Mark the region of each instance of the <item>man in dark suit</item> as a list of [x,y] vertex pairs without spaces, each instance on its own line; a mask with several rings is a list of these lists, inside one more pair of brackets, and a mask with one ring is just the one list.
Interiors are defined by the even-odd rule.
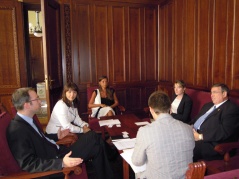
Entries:
[[39,110],[41,106],[41,102],[39,98],[34,89],[30,88],[20,88],[13,93],[12,97],[12,101],[14,105],[18,112],[15,117],[11,122],[7,130],[7,139],[12,153],[14,157],[22,169],[29,172],[37,172],[53,170],[60,170],[64,167],[72,167],[78,165],[84,161],[92,158],[92,163],[97,173],[98,178],[102,179],[105,178],[113,178],[113,174],[111,169],[107,158],[105,152],[104,144],[100,136],[98,136],[94,131],[90,131],[85,134],[81,135],[77,141],[72,145],[68,148],[63,146],[58,146],[54,141],[47,138],[38,128],[34,123],[33,117],[35,113]]
[[193,122],[195,143],[194,156],[194,162],[200,159],[209,160],[221,159],[223,157],[215,151],[214,152],[214,148],[217,144],[236,141],[238,140],[239,118],[239,109],[237,105],[231,102],[228,98],[229,92],[229,88],[224,84],[214,84],[211,89],[211,96],[212,102],[205,104],[202,108],[199,113],[195,118]]

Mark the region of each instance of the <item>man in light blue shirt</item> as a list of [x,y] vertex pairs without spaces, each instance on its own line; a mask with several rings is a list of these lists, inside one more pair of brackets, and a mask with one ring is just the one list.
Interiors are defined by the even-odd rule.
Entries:
[[94,131],[90,131],[81,136],[75,143],[68,148],[64,146],[57,146],[54,142],[47,138],[41,130],[34,124],[33,117],[38,110],[39,110],[41,106],[41,102],[34,89],[30,88],[20,88],[15,91],[12,96],[12,101],[17,111],[15,118],[10,123],[7,129],[7,138],[9,146],[14,157],[20,166],[22,170],[30,172],[39,172],[53,170],[60,170],[64,167],[71,167],[76,166],[83,162],[87,160],[92,159],[92,163],[95,168],[97,174],[100,179],[109,178],[109,179],[113,178],[113,174],[104,150],[104,144],[100,136],[98,136]]

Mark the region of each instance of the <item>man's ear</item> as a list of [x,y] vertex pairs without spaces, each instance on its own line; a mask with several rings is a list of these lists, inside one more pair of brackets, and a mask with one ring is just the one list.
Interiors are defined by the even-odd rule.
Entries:
[[225,90],[223,93],[223,97],[227,97],[227,92]]
[[29,104],[32,102],[25,102],[23,106],[24,106],[24,109],[28,109],[30,107],[28,106],[32,104]]
[[150,112],[151,114],[155,112],[154,111],[153,108],[149,107]]

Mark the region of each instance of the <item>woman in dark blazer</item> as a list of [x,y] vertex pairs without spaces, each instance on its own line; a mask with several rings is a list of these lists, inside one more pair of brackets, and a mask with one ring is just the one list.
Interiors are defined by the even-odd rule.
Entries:
[[174,90],[175,94],[172,101],[173,101],[171,105],[171,109],[170,114],[171,112],[172,117],[185,123],[189,123],[191,119],[190,117],[192,108],[192,101],[190,97],[185,93],[185,88],[186,90],[185,84],[183,80],[177,80],[174,84]]

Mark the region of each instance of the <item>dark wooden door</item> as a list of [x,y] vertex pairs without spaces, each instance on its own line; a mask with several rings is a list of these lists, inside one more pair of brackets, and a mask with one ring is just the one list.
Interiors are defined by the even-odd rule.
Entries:
[[24,30],[22,14],[23,14],[22,3],[17,1],[1,0],[0,3],[0,101],[7,109],[11,114],[11,94],[18,88],[27,86],[27,80],[26,65],[25,56],[24,35]]
[[41,0],[41,8],[43,19],[43,23],[42,27],[43,33],[43,47],[44,67],[44,71],[46,86],[46,93],[48,108],[47,113],[48,111],[48,120],[50,117],[50,115],[53,108],[55,104],[60,97],[62,90],[63,83],[62,76],[62,65],[61,46],[61,42],[60,19],[60,6],[56,1],[52,0]]

